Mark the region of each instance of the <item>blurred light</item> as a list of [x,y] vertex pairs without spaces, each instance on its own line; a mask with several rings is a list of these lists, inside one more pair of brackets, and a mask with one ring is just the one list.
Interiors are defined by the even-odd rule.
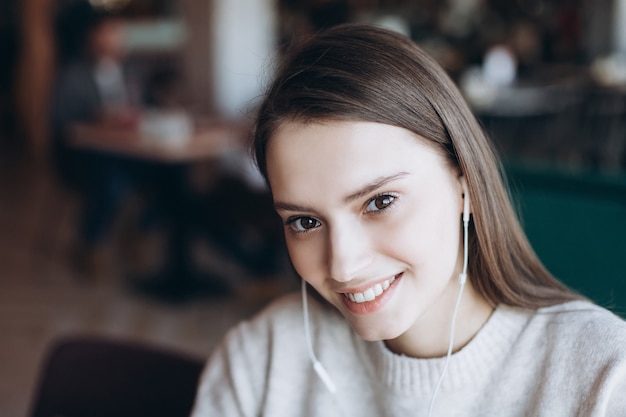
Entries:
[[108,11],[116,11],[120,10],[126,6],[132,0],[89,0],[90,4],[94,7],[104,9]]
[[602,85],[615,87],[626,86],[626,54],[621,54],[617,53],[608,56],[595,59],[591,66],[591,74],[595,81]]
[[149,21],[136,21],[129,23],[125,26],[125,46],[130,51],[165,51],[169,50],[173,51],[181,48],[187,39],[188,35],[188,31],[185,23],[179,20],[171,19],[153,19]]
[[516,59],[512,52],[507,48],[501,45],[497,45],[490,48],[486,53],[483,65],[484,78],[490,83],[496,86],[503,86],[510,85],[516,78],[517,67]]
[[389,15],[385,14],[385,15],[376,16],[371,22],[377,25],[381,26],[393,31],[397,32],[406,36],[410,36],[410,26],[407,20],[401,16],[393,15]]

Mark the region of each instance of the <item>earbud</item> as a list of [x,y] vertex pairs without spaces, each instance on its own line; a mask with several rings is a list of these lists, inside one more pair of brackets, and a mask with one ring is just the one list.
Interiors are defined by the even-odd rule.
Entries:
[[468,235],[468,228],[470,217],[470,209],[471,201],[467,184],[466,180],[464,176],[460,176],[459,178],[463,191],[463,212],[462,216],[463,226],[463,237],[464,255],[463,270],[458,278],[459,284],[464,285],[467,279],[467,272],[466,274],[468,258],[467,247],[468,243],[467,239]]
[[461,176],[460,179],[461,185],[463,189],[463,217],[462,217],[464,222],[468,222],[470,217],[470,198],[467,183],[464,176]]

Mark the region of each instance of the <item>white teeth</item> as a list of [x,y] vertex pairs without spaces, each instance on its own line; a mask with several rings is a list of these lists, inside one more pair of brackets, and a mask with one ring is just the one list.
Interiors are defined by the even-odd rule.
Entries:
[[391,284],[395,281],[396,277],[395,276],[387,280],[382,283],[377,284],[369,288],[363,292],[355,293],[345,293],[345,296],[351,301],[357,303],[362,303],[368,301],[373,301],[377,297],[381,295],[384,291],[388,289]]
[[382,284],[378,284],[374,286],[373,291],[374,289],[374,294],[375,296],[379,296],[384,291],[382,286],[380,285]]

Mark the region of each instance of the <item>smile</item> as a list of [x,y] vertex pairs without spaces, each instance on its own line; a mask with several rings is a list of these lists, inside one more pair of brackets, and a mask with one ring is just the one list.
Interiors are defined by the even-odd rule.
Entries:
[[369,288],[362,292],[352,293],[344,293],[345,297],[349,299],[352,303],[362,303],[369,302],[374,300],[385,292],[396,279],[397,275],[388,279]]

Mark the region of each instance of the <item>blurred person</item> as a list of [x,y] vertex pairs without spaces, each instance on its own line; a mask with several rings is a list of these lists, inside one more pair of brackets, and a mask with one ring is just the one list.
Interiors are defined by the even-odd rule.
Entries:
[[541,34],[539,29],[529,21],[521,19],[512,24],[508,42],[511,49],[515,55],[517,63],[517,69],[521,77],[531,75],[533,71],[537,69],[541,62],[542,51]]
[[105,247],[122,204],[137,187],[147,175],[148,164],[94,151],[76,150],[69,142],[69,133],[72,126],[78,123],[98,124],[104,126],[133,129],[138,123],[138,103],[125,60],[126,56],[123,41],[123,21],[121,17],[93,8],[86,2],[73,3],[69,9],[60,15],[59,49],[61,58],[61,65],[55,90],[52,113],[54,133],[54,160],[59,174],[65,183],[78,190],[83,199],[83,209],[76,253],[77,265],[86,273],[97,272],[107,267]]
[[59,23],[60,28],[59,47],[62,67],[59,74],[54,105],[54,123],[59,127],[78,122],[98,123],[128,126],[136,122],[138,101],[126,67],[126,51],[124,47],[124,22],[121,17],[98,9],[94,9],[85,2],[80,2],[60,16]]

